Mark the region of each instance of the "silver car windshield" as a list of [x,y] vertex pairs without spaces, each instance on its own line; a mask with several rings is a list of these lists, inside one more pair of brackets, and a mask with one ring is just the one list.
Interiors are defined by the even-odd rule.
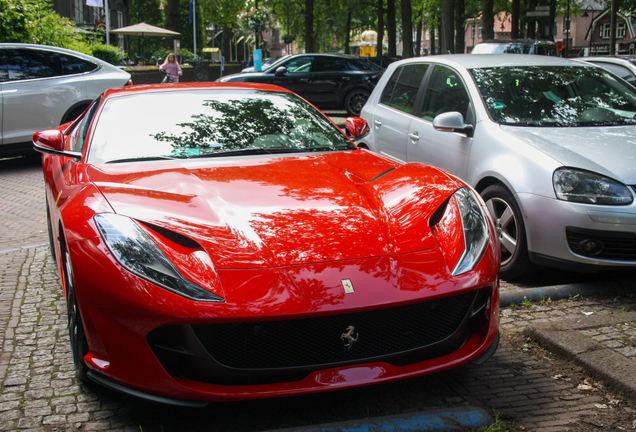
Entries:
[[471,70],[491,118],[497,123],[510,125],[560,127],[630,125],[636,124],[636,93],[633,87],[629,86],[601,68],[568,66],[520,66],[518,67],[500,67],[480,68]]
[[297,153],[323,151],[354,150],[355,146],[317,110],[294,94],[252,90],[196,89],[134,94],[116,97],[107,100],[97,118],[89,149],[88,161],[95,164],[167,159],[180,159],[244,155]]

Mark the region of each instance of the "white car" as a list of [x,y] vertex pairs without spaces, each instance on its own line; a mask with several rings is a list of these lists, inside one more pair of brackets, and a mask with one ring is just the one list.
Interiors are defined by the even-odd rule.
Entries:
[[357,144],[401,162],[422,162],[442,168],[473,186],[483,196],[499,234],[502,257],[501,276],[509,279],[525,275],[537,264],[574,270],[597,271],[621,267],[636,268],[636,90],[603,68],[582,62],[546,56],[493,54],[489,55],[457,55],[422,57],[399,61],[390,65],[362,110],[361,116],[370,126],[369,132],[356,138]]
[[88,55],[66,49],[42,45],[11,43],[0,43],[0,157],[6,157],[32,152],[32,135],[39,130],[54,128],[78,117],[98,95],[107,89],[131,84],[131,75],[108,63]]

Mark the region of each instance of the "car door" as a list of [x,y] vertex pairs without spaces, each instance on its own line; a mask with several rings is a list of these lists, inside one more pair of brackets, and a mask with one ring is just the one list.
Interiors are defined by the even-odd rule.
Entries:
[[411,162],[422,162],[439,167],[461,178],[466,178],[467,167],[472,139],[462,134],[437,131],[433,128],[433,120],[437,115],[447,112],[455,111],[462,114],[466,123],[474,125],[474,114],[470,98],[460,74],[452,68],[442,65],[435,65],[427,80],[426,86],[417,117],[412,117],[409,132],[406,161]]
[[373,112],[370,126],[373,130],[374,150],[399,161],[405,162],[407,158],[407,149],[409,129],[414,118],[413,115],[417,99],[422,96],[420,89],[428,67],[427,63],[414,63],[398,67],[394,72],[384,88],[379,102]]
[[314,61],[314,56],[309,55],[294,58],[280,65],[277,70],[281,67],[287,68],[285,72],[280,74],[276,73],[267,74],[266,76],[260,77],[255,81],[259,82],[276,85],[286,88],[296,93],[312,102],[310,98],[311,92],[311,86],[310,82],[312,77],[312,65]]
[[340,99],[343,97],[342,93],[342,89],[348,86],[351,81],[352,75],[349,71],[346,59],[333,56],[317,56],[312,67],[313,73],[308,93],[307,99],[319,107],[337,107],[341,105]]
[[11,49],[4,49],[8,72],[8,80],[2,84],[3,106],[2,128],[3,132],[3,144],[9,144],[29,142],[33,134],[38,131],[59,126],[66,111],[76,102],[84,99],[86,84],[81,76],[64,74],[61,54],[50,51],[33,49]]

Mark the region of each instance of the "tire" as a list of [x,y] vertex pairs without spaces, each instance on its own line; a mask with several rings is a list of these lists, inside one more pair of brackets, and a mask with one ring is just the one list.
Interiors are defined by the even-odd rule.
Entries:
[[88,106],[89,105],[85,105],[74,108],[73,110],[66,114],[61,124],[63,124],[74,121],[76,119],[85,111]]
[[533,267],[529,259],[525,227],[523,216],[517,203],[511,192],[501,184],[495,184],[486,188],[481,194],[486,204],[489,213],[496,227],[501,249],[501,259],[500,276],[505,279],[517,279],[528,275]]
[[87,376],[89,370],[87,365],[83,359],[88,352],[88,343],[86,338],[78,303],[75,291],[72,268],[70,260],[70,256],[64,242],[61,248],[63,271],[67,292],[67,314],[69,334],[72,356],[78,379],[84,383],[90,382]]
[[[47,201],[46,207],[47,223],[48,235],[50,252],[52,256],[53,262],[57,265],[56,255],[53,238],[53,234],[49,206]],[[46,198],[45,196],[45,200],[46,202]]]
[[348,116],[359,116],[362,108],[370,96],[370,92],[366,90],[362,89],[356,89],[347,94],[345,98],[344,107],[347,112]]

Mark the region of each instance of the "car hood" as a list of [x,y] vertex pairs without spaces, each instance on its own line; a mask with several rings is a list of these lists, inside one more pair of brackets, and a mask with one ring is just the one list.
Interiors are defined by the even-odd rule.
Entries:
[[503,130],[530,145],[550,156],[565,166],[576,167],[606,175],[631,186],[636,184],[636,126],[558,128],[501,126]]
[[[193,160],[181,162],[151,162],[136,164],[110,164],[90,167],[87,172],[90,179],[108,201],[115,212],[138,220],[151,230],[158,227],[172,231],[192,239],[208,252],[216,268],[262,268],[399,254],[433,248],[436,244],[429,227],[430,216],[462,183],[438,169],[420,164],[399,165],[362,150],[345,152],[286,157],[264,158],[259,157]],[[160,235],[166,231],[155,229],[155,234]]]

